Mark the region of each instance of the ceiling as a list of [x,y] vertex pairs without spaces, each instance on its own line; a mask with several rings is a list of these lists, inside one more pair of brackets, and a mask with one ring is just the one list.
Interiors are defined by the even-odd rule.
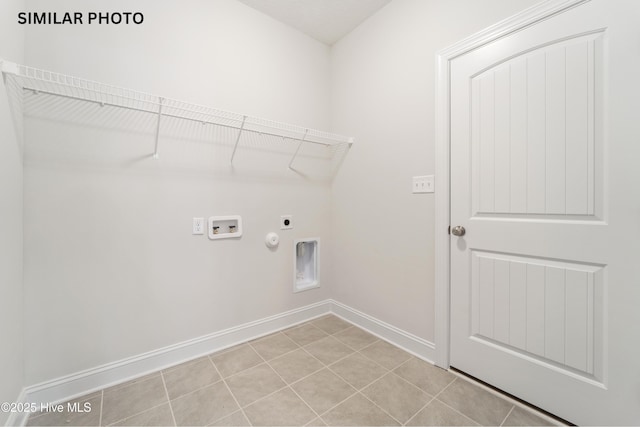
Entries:
[[293,27],[317,40],[330,46],[350,32],[365,20],[392,0],[238,0],[241,2],[280,21]]

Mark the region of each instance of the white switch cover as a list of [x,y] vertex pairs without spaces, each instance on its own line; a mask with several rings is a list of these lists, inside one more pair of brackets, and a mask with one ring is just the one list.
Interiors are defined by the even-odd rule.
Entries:
[[204,218],[193,218],[193,229],[192,234],[195,235],[200,235],[204,234]]
[[412,193],[433,193],[435,189],[434,182],[434,175],[429,175],[427,176],[414,176],[412,183]]

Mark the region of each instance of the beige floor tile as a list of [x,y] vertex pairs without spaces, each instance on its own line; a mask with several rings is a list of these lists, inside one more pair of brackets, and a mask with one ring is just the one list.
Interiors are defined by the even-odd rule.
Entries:
[[505,426],[548,426],[555,425],[538,416],[532,412],[517,406],[515,406],[513,410],[502,425]]
[[371,345],[359,351],[364,355],[375,361],[377,363],[390,370],[394,369],[412,357],[410,354],[384,341],[379,340]]
[[304,347],[306,351],[307,351],[322,362],[328,365],[335,362],[340,359],[353,353],[354,350],[332,337],[327,337]]
[[116,426],[175,426],[173,418],[169,404],[167,403],[126,419],[114,424]]
[[396,425],[400,422],[409,425],[498,425],[504,420],[504,426],[555,425],[534,412],[517,406],[479,386],[421,360],[332,315],[328,315],[305,324],[193,361],[71,400],[82,409],[85,402],[90,404],[92,411],[81,413],[37,413],[30,416],[26,425],[99,425],[101,411],[103,425],[147,425],[170,426],[176,421],[178,425],[216,425],[239,426],[260,425]]
[[208,387],[196,391],[173,400],[171,403],[176,422],[178,426],[205,426],[240,409],[224,383],[220,381]]
[[412,357],[411,359],[394,370],[395,373],[428,393],[432,395],[436,395],[457,378],[456,376],[445,370],[419,359]]
[[315,320],[311,323],[325,332],[329,334],[334,334],[343,330],[353,325],[333,315],[327,315]]
[[292,385],[292,387],[305,402],[314,410],[319,414],[328,410],[356,392],[356,390],[343,380],[326,368]]
[[178,397],[214,383],[221,379],[212,362],[207,356],[163,371],[163,375],[170,399],[172,400]]
[[282,332],[299,345],[304,346],[327,336],[325,332],[315,326],[311,323],[307,323],[300,326],[295,327]]
[[263,397],[286,386],[286,385],[273,369],[265,363],[231,377],[226,380],[229,387],[236,398],[242,407],[246,406]]
[[242,411],[237,411],[232,414],[214,422],[211,426],[221,426],[238,427],[251,426],[250,422],[247,419]]
[[359,393],[324,414],[321,414],[321,418],[330,426],[398,426],[398,422],[385,413],[378,407]]
[[[62,404],[64,409],[62,412],[45,412],[35,416],[29,417],[27,424],[29,426],[59,426],[63,425],[74,426],[98,426],[100,423],[100,407],[102,398],[101,395],[95,395],[87,400],[81,399],[75,399],[69,402],[73,405],[69,407],[67,402]],[[73,406],[75,402],[79,406]]]
[[355,388],[359,390],[370,384],[389,372],[386,368],[384,368],[370,359],[358,353],[355,353],[331,365],[330,368]]
[[141,380],[135,380],[128,383],[110,388],[104,391],[102,415],[102,424],[107,425],[132,416],[162,404],[168,402],[163,381],[159,373],[152,376],[148,376]]
[[224,378],[242,371],[257,365],[263,362],[262,358],[256,353],[252,347],[247,344],[243,344],[232,350],[223,352],[224,353],[210,355],[211,360],[214,362],[220,373]]
[[244,409],[247,416],[253,425],[258,426],[298,426],[303,425],[316,417],[316,414],[297,396],[288,388],[284,389],[250,405]]
[[461,378],[457,378],[454,382],[443,391],[438,397],[438,399],[475,421],[483,425],[500,425],[511,409],[513,405],[505,400]]
[[439,401],[437,400],[433,400],[413,418],[405,424],[409,426],[477,426],[477,423]]
[[303,349],[299,349],[278,358],[274,359],[269,362],[270,366],[289,384],[294,382],[324,367],[324,365],[304,350]]
[[357,327],[353,326],[346,329],[335,334],[334,333],[334,337],[355,350],[360,350],[365,347],[373,343],[379,339],[371,334]]
[[393,373],[389,373],[363,390],[362,393],[400,422],[404,423],[412,417],[432,399],[432,396],[424,392]]
[[278,333],[250,342],[251,346],[267,361],[299,348],[300,347],[283,333]]

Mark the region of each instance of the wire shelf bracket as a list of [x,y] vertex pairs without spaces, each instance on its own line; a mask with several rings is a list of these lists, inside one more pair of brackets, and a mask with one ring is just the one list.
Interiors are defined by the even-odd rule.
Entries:
[[301,140],[300,140],[297,148],[294,154],[289,163],[288,167],[289,169],[293,169],[292,166],[293,162],[297,156],[299,151],[307,136],[309,130],[307,129],[306,128],[304,135]]
[[244,116],[241,123],[237,137],[235,143],[233,151],[231,156],[230,163],[233,164],[233,162],[236,152],[242,133],[243,130],[246,122],[247,116]]
[[162,110],[164,98],[159,98],[158,118],[157,119],[155,138],[155,145],[153,157],[156,159],[160,158],[159,157],[158,150],[159,136],[160,132],[160,127],[162,115]]

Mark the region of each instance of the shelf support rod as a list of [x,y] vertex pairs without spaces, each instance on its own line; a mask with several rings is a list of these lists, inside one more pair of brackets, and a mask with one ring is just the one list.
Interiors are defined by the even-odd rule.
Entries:
[[243,118],[241,126],[240,126],[238,135],[236,139],[234,147],[231,158],[230,163],[233,164],[233,162],[239,142],[241,136],[244,128],[247,117],[248,116],[243,116]]
[[158,118],[156,127],[155,144],[154,153],[153,157],[157,160],[159,156],[158,151],[159,135],[161,118],[162,116],[162,110],[164,98],[160,97],[159,100]]
[[288,166],[289,169],[292,169],[292,166],[293,162],[297,156],[299,151],[307,136],[309,129],[305,129],[305,131],[304,135],[300,141],[298,146],[293,156],[290,161],[290,162]]

